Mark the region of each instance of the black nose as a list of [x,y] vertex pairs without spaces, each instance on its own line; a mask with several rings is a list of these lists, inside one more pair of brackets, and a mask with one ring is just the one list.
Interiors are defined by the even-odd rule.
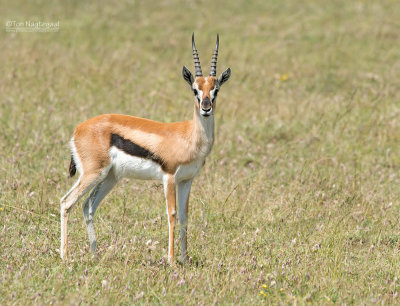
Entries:
[[207,97],[203,99],[201,105],[202,110],[207,112],[211,110],[211,106],[212,107],[210,99]]

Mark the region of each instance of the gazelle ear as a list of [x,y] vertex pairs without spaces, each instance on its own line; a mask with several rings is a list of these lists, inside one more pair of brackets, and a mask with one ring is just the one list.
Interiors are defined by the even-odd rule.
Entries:
[[194,78],[192,74],[189,70],[189,69],[184,66],[183,65],[182,74],[182,75],[185,81],[189,83],[188,84],[192,87],[192,86],[194,82]]
[[220,86],[224,83],[230,78],[231,74],[231,69],[229,68],[227,69],[222,73],[218,79],[218,82]]

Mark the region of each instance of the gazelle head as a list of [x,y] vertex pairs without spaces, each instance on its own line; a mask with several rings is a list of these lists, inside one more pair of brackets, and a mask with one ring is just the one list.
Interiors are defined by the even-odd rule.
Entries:
[[192,36],[192,46],[195,69],[195,78],[189,70],[189,69],[183,66],[182,74],[185,81],[190,85],[195,97],[195,106],[199,114],[204,117],[207,117],[213,114],[215,107],[217,95],[223,83],[225,83],[230,78],[231,72],[230,68],[227,69],[216,79],[216,69],[219,41],[219,37],[217,34],[217,40],[215,49],[213,54],[209,76],[205,77],[203,76],[197,51],[194,40],[194,33]]

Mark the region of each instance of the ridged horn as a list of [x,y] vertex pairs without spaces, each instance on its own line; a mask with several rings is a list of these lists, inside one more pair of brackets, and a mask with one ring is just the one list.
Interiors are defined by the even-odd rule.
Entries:
[[194,32],[192,35],[192,45],[193,55],[195,70],[195,75],[196,77],[200,77],[203,76],[200,63],[198,53],[195,45],[194,36]]
[[218,53],[219,41],[219,36],[217,33],[217,38],[216,45],[212,58],[210,72],[210,76],[216,76],[216,69]]

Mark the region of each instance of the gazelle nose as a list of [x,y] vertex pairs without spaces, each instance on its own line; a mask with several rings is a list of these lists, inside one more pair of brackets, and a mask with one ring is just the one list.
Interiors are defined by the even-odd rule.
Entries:
[[201,106],[202,110],[206,112],[210,111],[212,106],[209,98],[207,97],[205,98],[204,98],[201,104]]

